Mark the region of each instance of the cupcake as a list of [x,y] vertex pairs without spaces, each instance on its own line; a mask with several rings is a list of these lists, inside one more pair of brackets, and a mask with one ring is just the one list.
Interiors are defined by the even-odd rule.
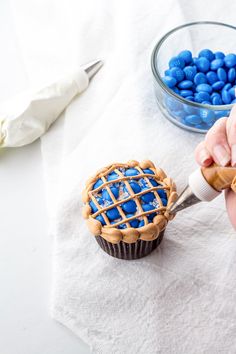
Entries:
[[82,197],[84,203],[83,212],[83,216],[87,221],[88,228],[95,237],[97,242],[105,252],[114,257],[129,260],[140,258],[145,256],[152,252],[161,243],[167,223],[173,216],[168,214],[168,207],[177,199],[177,195],[175,185],[171,179],[166,176],[162,169],[156,168],[152,162],[147,160],[140,163],[132,160],[124,164],[120,163],[115,163],[98,171],[96,175],[88,180]]

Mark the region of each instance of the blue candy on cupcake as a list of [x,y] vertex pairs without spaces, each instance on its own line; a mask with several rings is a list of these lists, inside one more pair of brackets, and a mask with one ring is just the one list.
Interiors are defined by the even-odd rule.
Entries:
[[[158,235],[163,234],[164,229],[170,217],[167,210],[168,205],[174,201],[177,196],[174,183],[166,175],[160,168],[156,168],[151,161],[144,161],[140,163],[136,161],[131,161],[126,164],[113,164],[103,169],[93,178],[88,180],[87,187],[83,194],[83,199],[85,203],[83,214],[87,221],[88,225],[101,247],[108,253],[114,255],[110,244],[114,244],[119,248],[121,253],[119,258],[129,259],[127,253],[124,249],[124,247],[132,249],[127,245],[136,245],[139,249],[143,242],[148,242],[148,248],[150,252],[152,247],[157,244]],[[131,256],[137,258],[143,256],[143,248],[138,254]],[[153,246],[150,242],[154,242]]]

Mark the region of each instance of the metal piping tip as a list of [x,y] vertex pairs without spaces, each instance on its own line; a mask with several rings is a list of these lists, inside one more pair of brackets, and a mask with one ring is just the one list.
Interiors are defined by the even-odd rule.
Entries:
[[98,72],[103,65],[103,64],[102,60],[94,60],[96,61],[89,62],[89,63],[82,66],[83,70],[84,69],[88,76],[89,80],[91,80],[94,75]]
[[173,203],[168,211],[170,214],[174,214],[177,213],[177,212],[189,207],[200,202],[201,200],[196,197],[189,186],[187,186],[180,195],[178,199]]

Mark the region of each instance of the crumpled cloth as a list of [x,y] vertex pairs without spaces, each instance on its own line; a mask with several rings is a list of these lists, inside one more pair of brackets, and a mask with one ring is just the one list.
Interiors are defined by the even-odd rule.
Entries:
[[[54,239],[52,315],[90,345],[94,353],[194,354],[199,353],[213,354],[220,353],[234,354],[236,346],[236,235],[229,222],[225,209],[223,195],[210,203],[202,203],[180,213],[169,223],[161,246],[146,258],[133,261],[123,261],[108,256],[99,247],[87,228],[81,214],[82,205],[81,194],[86,179],[98,169],[112,162],[119,161],[151,159],[176,181],[179,191],[185,186],[189,175],[196,167],[193,155],[194,148],[203,137],[180,129],[165,119],[157,107],[152,87],[152,77],[150,71],[150,56],[152,48],[159,37],[172,27],[194,20],[210,19],[234,23],[236,4],[233,0],[228,2],[203,0],[197,2],[168,0],[164,1],[144,0],[123,2],[111,1],[42,1],[32,5],[33,1],[22,0],[19,6],[13,0],[20,45],[31,80],[37,80],[36,67],[40,64],[40,73],[50,73],[49,69],[58,57],[59,49],[64,48],[58,64],[53,66],[55,71],[78,59],[84,62],[101,57],[105,60],[105,66],[96,76],[88,89],[79,99],[75,100],[42,140],[42,149],[45,171],[46,192],[51,223],[50,231]],[[29,35],[25,23],[30,23],[39,42]],[[55,44],[53,49],[49,44],[53,39]]]

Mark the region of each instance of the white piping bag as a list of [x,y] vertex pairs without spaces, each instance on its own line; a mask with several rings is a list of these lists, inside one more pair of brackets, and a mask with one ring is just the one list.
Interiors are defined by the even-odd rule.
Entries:
[[[80,68],[76,71],[58,81],[51,84],[32,95],[22,107],[17,109],[15,113],[8,115],[9,114],[0,115],[0,147],[14,147],[26,145],[34,141],[46,132],[50,126],[60,115],[76,95],[83,92],[88,86],[90,80],[102,66],[102,61],[95,61]],[[18,103],[13,101],[9,103],[14,107]]]

